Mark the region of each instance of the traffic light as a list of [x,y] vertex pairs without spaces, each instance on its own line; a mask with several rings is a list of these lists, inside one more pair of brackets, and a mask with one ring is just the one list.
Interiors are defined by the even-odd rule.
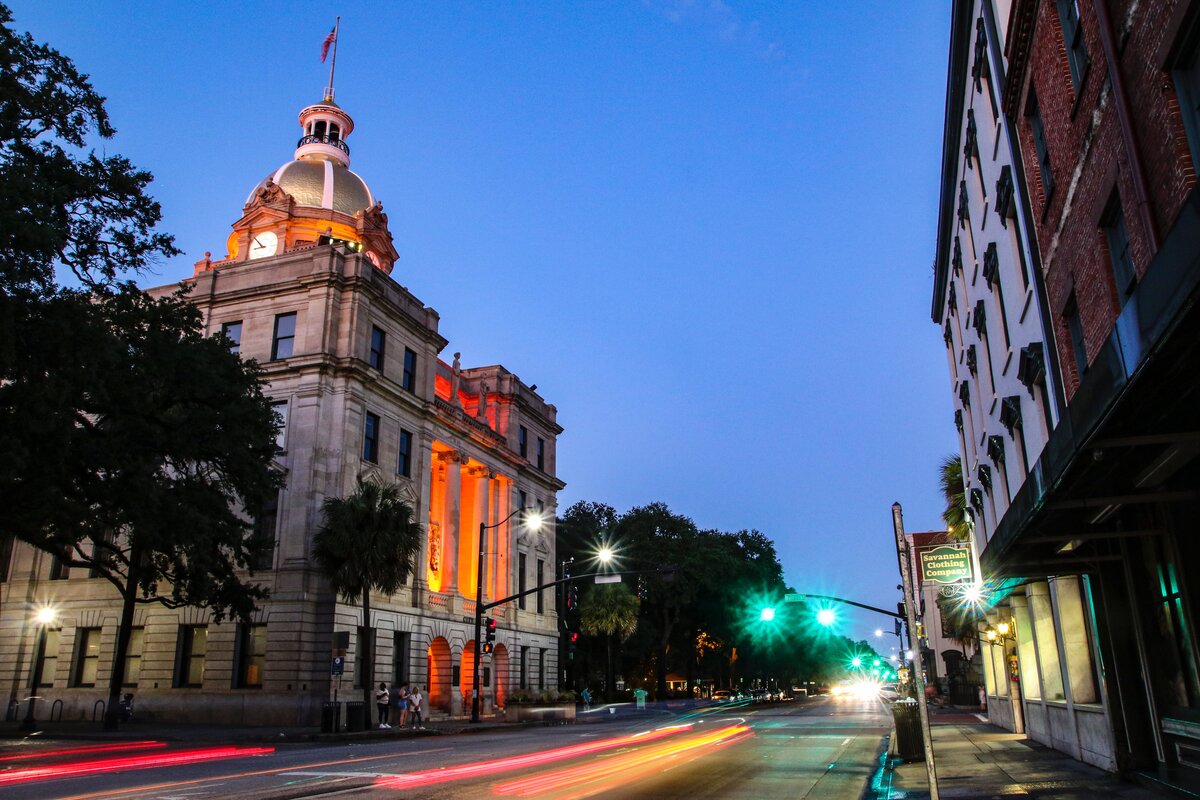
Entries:
[[494,651],[495,646],[494,643],[496,638],[497,622],[495,618],[487,617],[484,622],[485,628],[485,637],[483,647],[483,653],[490,654]]
[[573,660],[575,656],[576,651],[579,638],[579,633],[571,630],[567,635],[567,654],[569,660]]
[[578,609],[579,603],[578,588],[575,582],[572,581],[567,588],[567,611],[573,611]]
[[836,612],[830,608],[819,609],[817,616],[817,620],[819,624],[825,627],[831,627],[836,621]]

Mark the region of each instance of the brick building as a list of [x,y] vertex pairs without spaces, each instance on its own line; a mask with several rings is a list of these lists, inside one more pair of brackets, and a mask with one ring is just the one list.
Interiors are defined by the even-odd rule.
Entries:
[[[1200,785],[1200,648],[1196,631],[1200,549],[1196,528],[1200,510],[1200,196],[1195,187],[1196,154],[1200,152],[1200,3],[1190,0],[1124,1],[1014,0],[1005,9],[1002,109],[1019,145],[1029,214],[1046,295],[1046,310],[1065,402],[1059,418],[979,556],[984,576],[996,581],[1061,583],[1065,576],[1077,576],[1089,638],[1075,647],[1098,664],[1092,704],[1073,698],[1087,672],[1070,670],[1071,652],[1061,666],[1063,698],[1047,707],[1095,704],[1105,709],[1114,768],[1193,789]],[[1070,739],[1072,730],[1052,727],[1054,739]],[[1061,608],[1054,604],[1054,629],[1063,630]]]

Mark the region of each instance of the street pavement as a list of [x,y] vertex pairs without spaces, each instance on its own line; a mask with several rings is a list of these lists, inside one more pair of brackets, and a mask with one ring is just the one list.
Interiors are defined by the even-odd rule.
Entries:
[[[450,800],[505,797],[568,798],[750,798],[766,800],[879,800],[929,797],[924,764],[900,764],[886,754],[892,714],[879,699],[820,697],[771,705],[660,705],[640,712],[630,706],[597,707],[573,725],[517,726],[494,723],[473,726],[461,720],[438,720],[419,732],[369,731],[346,737],[315,737],[312,730],[190,728],[131,724],[115,736],[89,728],[56,726],[35,737],[0,739],[0,797],[36,800],[228,800],[304,800],[308,798],[445,798]],[[984,798],[1012,796],[1075,798],[1099,794],[1124,800],[1160,797],[980,722],[973,714],[941,712],[933,718],[942,798]]]

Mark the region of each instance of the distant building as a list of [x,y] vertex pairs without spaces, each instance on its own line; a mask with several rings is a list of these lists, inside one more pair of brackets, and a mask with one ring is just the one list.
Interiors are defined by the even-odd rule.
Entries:
[[[265,390],[285,422],[278,441],[288,484],[256,522],[277,544],[256,576],[272,593],[249,624],[215,624],[201,608],[139,607],[126,673],[141,716],[224,723],[313,724],[335,688],[330,661],[337,631],[351,634],[340,697],[353,696],[364,657],[360,608],[337,599],[309,557],[323,499],[351,493],[358,475],[397,484],[425,532],[422,551],[408,586],[392,597],[372,597],[375,680],[426,685],[430,711],[457,714],[469,707],[480,523],[488,524],[483,596],[490,601],[554,580],[556,494],[564,485],[556,476],[557,409],[503,366],[465,368],[438,359],[448,342],[438,332],[439,315],[389,276],[397,259],[386,216],[365,182],[349,169],[351,117],[328,97],[299,114],[303,131],[294,158],[254,186],[228,240],[228,257],[197,263],[190,298],[202,310],[209,334],[225,333],[237,351],[265,367]],[[0,672],[18,702],[33,690],[44,697],[42,716],[61,700],[64,719],[91,717],[94,702],[106,696],[120,604],[110,584],[81,570],[61,570],[49,555],[18,546],[8,567],[0,610]],[[496,650],[482,665],[485,711],[518,687],[555,688],[558,682],[558,631],[553,589],[489,611],[499,621]],[[549,524],[536,533],[508,516],[519,507],[542,511]],[[41,604],[53,604],[58,620],[45,628],[31,621],[30,610]]]
[[[1024,398],[1019,409],[985,398],[982,405],[1008,417],[1004,427],[1022,430],[1028,452],[1021,481],[1012,481],[1013,457],[1007,452],[1007,507],[993,513],[976,463],[967,463],[982,571],[1004,599],[988,611],[992,630],[1008,624],[1011,636],[997,636],[1008,664],[995,671],[994,690],[1007,671],[1014,724],[1050,745],[1108,769],[1145,773],[1193,791],[1200,786],[1200,647],[1196,634],[1200,550],[1194,534],[1200,503],[1200,202],[1196,187],[1196,159],[1200,152],[1200,2],[1179,0],[1132,3],[1019,0],[954,4],[948,109],[968,68],[974,77],[984,53],[1003,129],[1015,140],[1014,189],[1037,262],[1033,298],[1020,313],[1042,312],[1045,335],[1044,385],[1028,387],[1033,399],[1048,388],[1048,411],[1035,424]],[[944,249],[948,195],[943,191],[934,319],[942,322],[953,255]],[[956,128],[948,111],[943,187],[957,167]],[[1017,376],[1041,377],[1042,370],[1017,360]],[[988,441],[976,435],[963,452]],[[983,34],[968,31],[976,16]]]

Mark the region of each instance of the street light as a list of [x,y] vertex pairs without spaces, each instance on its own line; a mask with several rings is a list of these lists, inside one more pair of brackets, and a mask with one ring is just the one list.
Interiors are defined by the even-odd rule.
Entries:
[[42,672],[46,641],[46,627],[54,622],[57,616],[57,610],[50,606],[43,606],[34,613],[34,620],[41,626],[35,656],[34,667],[32,671],[26,715],[21,725],[22,731],[33,731],[37,730],[34,707],[37,699],[36,693],[39,685],[42,681]]
[[767,622],[772,622],[775,618],[775,609],[770,607],[764,607],[760,613],[760,621]]
[[480,659],[481,653],[480,638],[482,632],[483,580],[486,551],[486,531],[501,526],[520,513],[525,513],[524,524],[533,531],[540,529],[543,521],[540,515],[527,512],[526,508],[517,508],[501,520],[491,525],[481,521],[479,525],[479,559],[477,567],[477,585],[473,649],[472,704],[471,723],[480,723]]
[[597,558],[600,563],[606,565],[610,563],[614,559],[615,555],[614,551],[607,545],[602,545],[597,552]]
[[819,609],[817,616],[817,620],[819,624],[825,627],[832,626],[836,620],[836,614],[834,610],[829,608]]

